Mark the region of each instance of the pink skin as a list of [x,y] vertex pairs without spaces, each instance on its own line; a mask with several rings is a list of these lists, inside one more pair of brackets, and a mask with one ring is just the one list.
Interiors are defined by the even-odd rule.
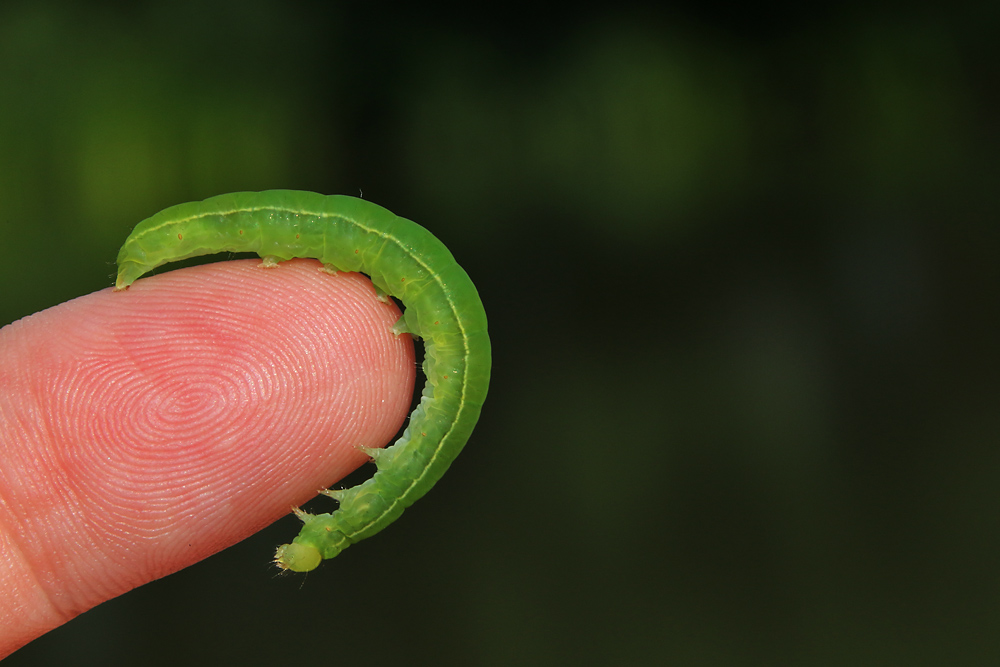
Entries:
[[347,474],[367,459],[356,447],[384,446],[402,424],[412,396],[415,369],[412,339],[389,332],[400,311],[376,300],[370,281],[356,274],[326,275],[313,260],[296,260],[265,270],[253,259],[178,270],[136,282],[127,292],[102,290],[52,308],[0,329],[0,658],[103,601],[192,564],[256,532]]

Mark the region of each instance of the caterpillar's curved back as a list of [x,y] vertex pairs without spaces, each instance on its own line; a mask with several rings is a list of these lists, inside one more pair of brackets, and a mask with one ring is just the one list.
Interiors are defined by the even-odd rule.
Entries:
[[464,446],[477,421],[487,392],[491,368],[491,351],[486,316],[476,288],[445,246],[425,229],[370,202],[351,197],[299,191],[277,190],[226,194],[168,208],[138,224],[119,251],[116,290],[124,289],[146,272],[167,262],[218,252],[255,252],[269,262],[301,257],[316,258],[333,270],[366,272],[378,289],[398,298],[406,310],[399,328],[424,339],[425,349],[423,368],[428,383],[402,437],[389,448],[368,451],[379,468],[372,478],[353,488],[324,492],[340,501],[340,508],[329,514],[310,515],[297,511],[305,526],[291,544],[279,546],[274,561],[284,569],[307,572],[356,541],[379,532],[435,484]]

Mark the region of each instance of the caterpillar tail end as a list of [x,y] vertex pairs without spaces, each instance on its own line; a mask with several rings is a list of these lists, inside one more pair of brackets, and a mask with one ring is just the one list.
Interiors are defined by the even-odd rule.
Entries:
[[289,570],[295,572],[307,572],[316,568],[322,560],[322,556],[319,550],[312,546],[294,542],[290,544],[281,545],[277,548],[274,559],[274,563],[283,570]]
[[139,277],[149,269],[130,263],[120,267],[117,273],[114,291],[124,291]]

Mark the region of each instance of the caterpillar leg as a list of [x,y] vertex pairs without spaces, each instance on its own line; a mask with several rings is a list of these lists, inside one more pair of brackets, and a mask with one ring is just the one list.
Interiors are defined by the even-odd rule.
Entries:
[[325,489],[318,492],[321,494],[331,498],[338,501],[342,501],[345,496],[347,489]]
[[383,454],[385,450],[382,448],[372,448],[368,447],[358,446],[357,449],[361,450],[365,454],[373,461],[378,461],[379,456]]
[[324,263],[320,270],[325,273],[332,275],[342,272],[338,267],[333,264],[329,263]]
[[405,333],[412,333],[408,327],[405,321],[405,316],[400,316],[398,320],[394,324],[391,329],[392,334],[396,336],[401,335]]

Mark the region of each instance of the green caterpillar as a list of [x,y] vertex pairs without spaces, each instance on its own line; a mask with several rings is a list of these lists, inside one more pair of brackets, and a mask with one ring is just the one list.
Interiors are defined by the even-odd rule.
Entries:
[[357,198],[300,191],[238,192],[173,206],[137,224],[118,253],[116,290],[123,290],[149,270],[168,262],[217,252],[256,252],[268,264],[299,257],[319,259],[329,271],[358,271],[367,274],[380,292],[399,298],[406,310],[393,331],[410,333],[425,340],[423,368],[427,382],[402,437],[389,447],[365,451],[377,464],[377,472],[364,483],[348,489],[321,491],[341,503],[334,512],[315,515],[294,511],[304,524],[297,538],[277,549],[274,560],[280,568],[301,572],[310,571],[351,544],[379,532],[432,487],[463,448],[476,423],[487,394],[491,368],[491,349],[485,311],[475,286],[444,245],[421,226],[372,203]]

